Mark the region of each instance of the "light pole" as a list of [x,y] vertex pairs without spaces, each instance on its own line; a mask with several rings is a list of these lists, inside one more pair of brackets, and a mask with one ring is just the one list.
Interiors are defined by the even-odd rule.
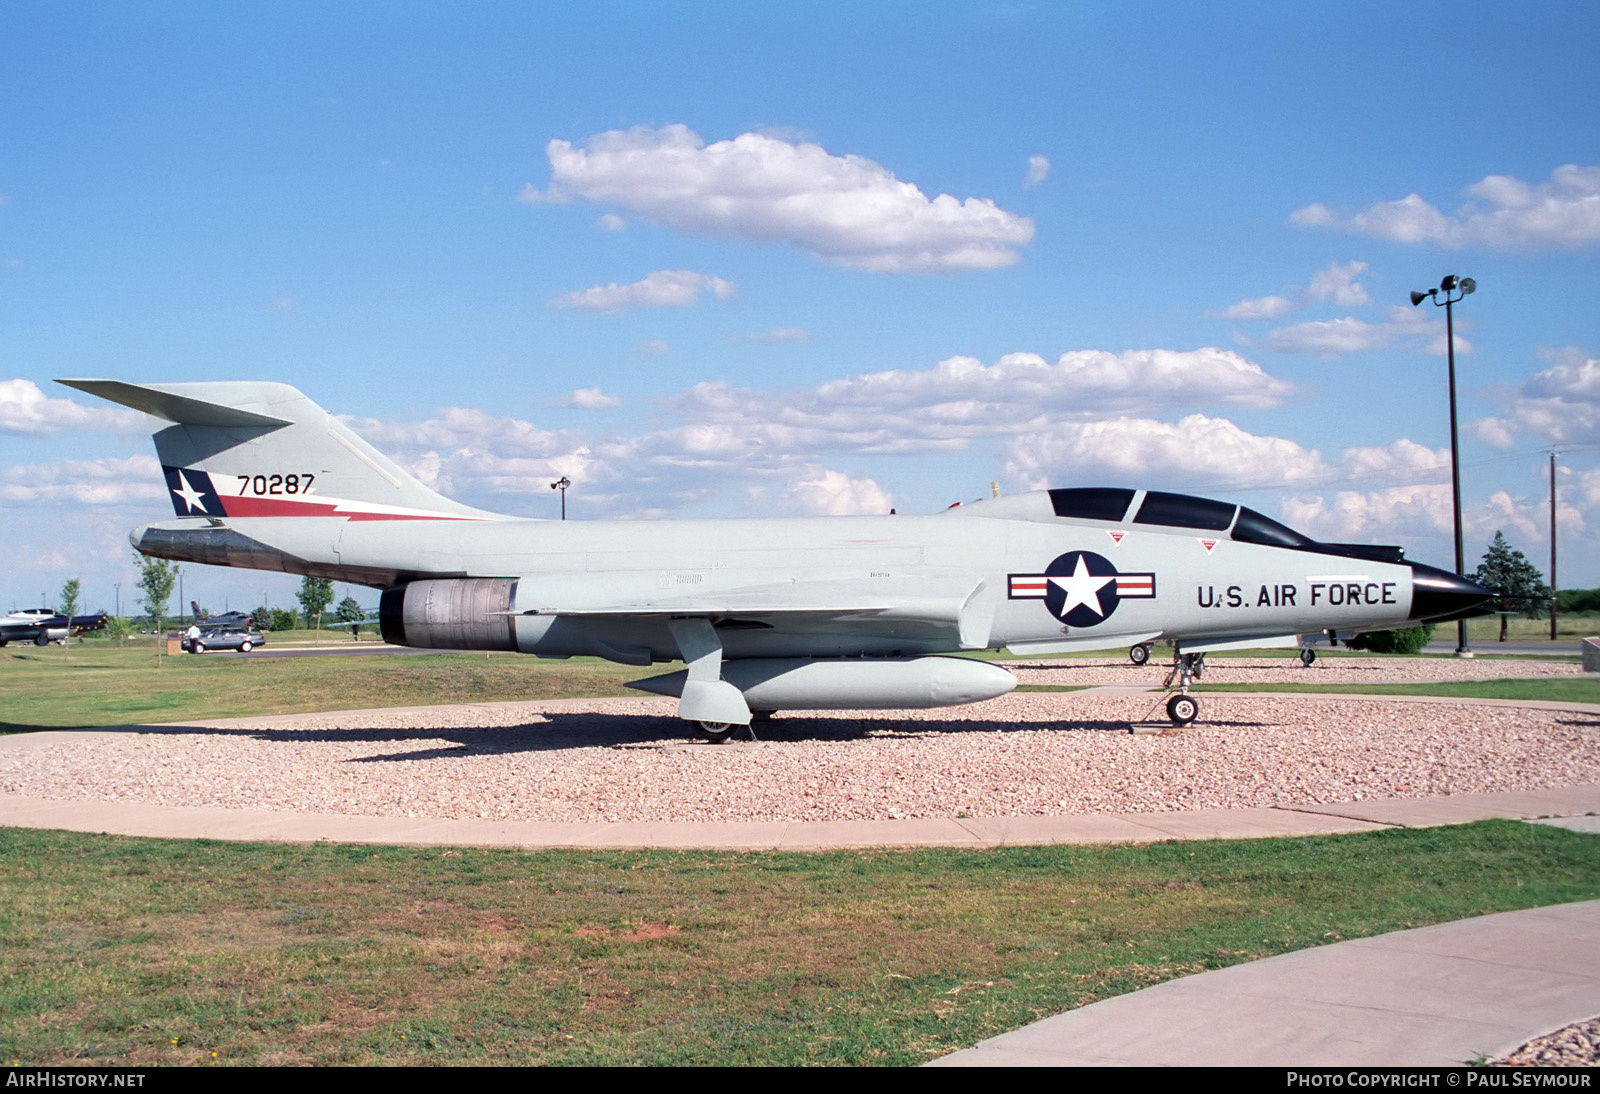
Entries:
[[1558,610],[1557,585],[1557,504],[1556,453],[1553,449],[1550,453],[1550,580],[1549,584],[1551,593],[1550,608],[1550,639],[1553,643],[1557,640],[1558,626],[1557,622]]
[[[1447,353],[1448,363],[1453,506],[1456,574],[1464,577],[1464,548],[1462,522],[1457,405],[1453,329],[1453,304],[1476,290],[1474,279],[1447,275],[1436,289],[1410,292],[1412,306],[1418,306],[1423,300],[1432,299],[1435,306],[1444,306],[1447,316]],[[1458,645],[1455,657],[1473,657],[1468,640],[1466,619],[1458,621]]]
[[559,489],[561,493],[561,518],[564,522],[566,518],[565,495],[567,490],[571,484],[570,480],[565,476],[550,484],[553,490]]

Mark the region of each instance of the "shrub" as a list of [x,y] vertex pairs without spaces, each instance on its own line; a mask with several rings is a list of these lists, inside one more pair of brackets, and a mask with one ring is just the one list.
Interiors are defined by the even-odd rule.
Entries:
[[1388,654],[1413,654],[1419,652],[1430,641],[1435,629],[1435,624],[1425,624],[1420,626],[1383,631],[1367,632],[1355,635],[1345,641],[1345,645],[1352,650],[1368,650],[1372,652]]

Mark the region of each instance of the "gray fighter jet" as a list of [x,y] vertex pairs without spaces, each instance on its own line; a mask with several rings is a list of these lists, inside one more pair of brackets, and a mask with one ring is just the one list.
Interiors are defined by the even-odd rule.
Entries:
[[70,635],[81,635],[87,631],[104,629],[109,621],[104,614],[82,615],[69,617],[48,608],[16,610],[0,618],[0,648],[12,641],[31,641],[42,647],[53,641],[64,644]]
[[634,683],[635,688],[678,697],[678,714],[714,740],[779,709],[924,708],[990,699],[1016,686],[1007,670],[974,658],[936,655],[973,651],[1051,654],[1169,642],[1175,647],[1168,714],[1178,725],[1194,721],[1200,707],[1186,689],[1209,651],[1304,645],[1303,636],[1381,629],[1471,615],[1492,591],[1446,571],[1404,560],[1401,548],[1319,543],[1246,507],[1182,494],[1126,488],[1069,488],[977,501],[933,515],[639,522],[529,520],[474,509],[431,491],[295,388],[264,382],[134,384],[108,380],[66,380],[68,385],[156,417],[154,439],[178,520],[139,526],[130,536],[136,550],[166,559],[304,574],[381,588],[380,623],[385,641],[414,647],[517,651],[558,658],[587,654],[639,666],[681,659],[688,668]]

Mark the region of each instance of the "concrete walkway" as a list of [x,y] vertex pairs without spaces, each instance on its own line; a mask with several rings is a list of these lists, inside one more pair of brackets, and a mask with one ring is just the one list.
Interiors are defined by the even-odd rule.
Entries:
[[1501,1057],[1530,1039],[1600,1013],[1600,900],[1486,916],[1300,951],[1172,981],[1052,1017],[933,1062],[931,1066],[1230,1066],[1309,1067],[1454,1066]]

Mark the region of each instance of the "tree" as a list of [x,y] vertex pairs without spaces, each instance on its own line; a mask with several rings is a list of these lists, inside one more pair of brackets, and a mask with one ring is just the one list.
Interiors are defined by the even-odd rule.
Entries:
[[59,612],[69,617],[78,613],[80,593],[80,580],[75,578],[66,581],[61,590]]
[[308,627],[320,626],[320,617],[332,601],[334,593],[331,579],[306,576],[296,596],[300,604]]
[[68,618],[67,629],[67,638],[62,641],[64,658],[69,647],[72,630],[71,618],[77,613],[79,607],[80,587],[80,579],[73,578],[66,581],[63,586],[60,595],[60,613]]
[[142,600],[151,617],[156,634],[157,660],[159,666],[164,649],[164,612],[176,580],[178,569],[176,564],[167,560],[135,554],[135,563],[139,570],[138,584],[143,593]]
[[[1494,603],[1495,609],[1502,613],[1516,612],[1532,619],[1543,618],[1551,593],[1540,572],[1520,551],[1511,547],[1506,541],[1502,531],[1497,532],[1474,576],[1478,583],[1495,591],[1498,595]],[[1506,642],[1508,616],[1501,614],[1499,641]]]
[[274,616],[272,610],[264,604],[250,611],[250,619],[256,627],[263,631],[270,631],[274,629]]
[[338,605],[336,610],[338,619],[344,624],[348,624],[351,628],[353,638],[359,640],[359,625],[365,620],[365,612],[353,597],[347,596]]

